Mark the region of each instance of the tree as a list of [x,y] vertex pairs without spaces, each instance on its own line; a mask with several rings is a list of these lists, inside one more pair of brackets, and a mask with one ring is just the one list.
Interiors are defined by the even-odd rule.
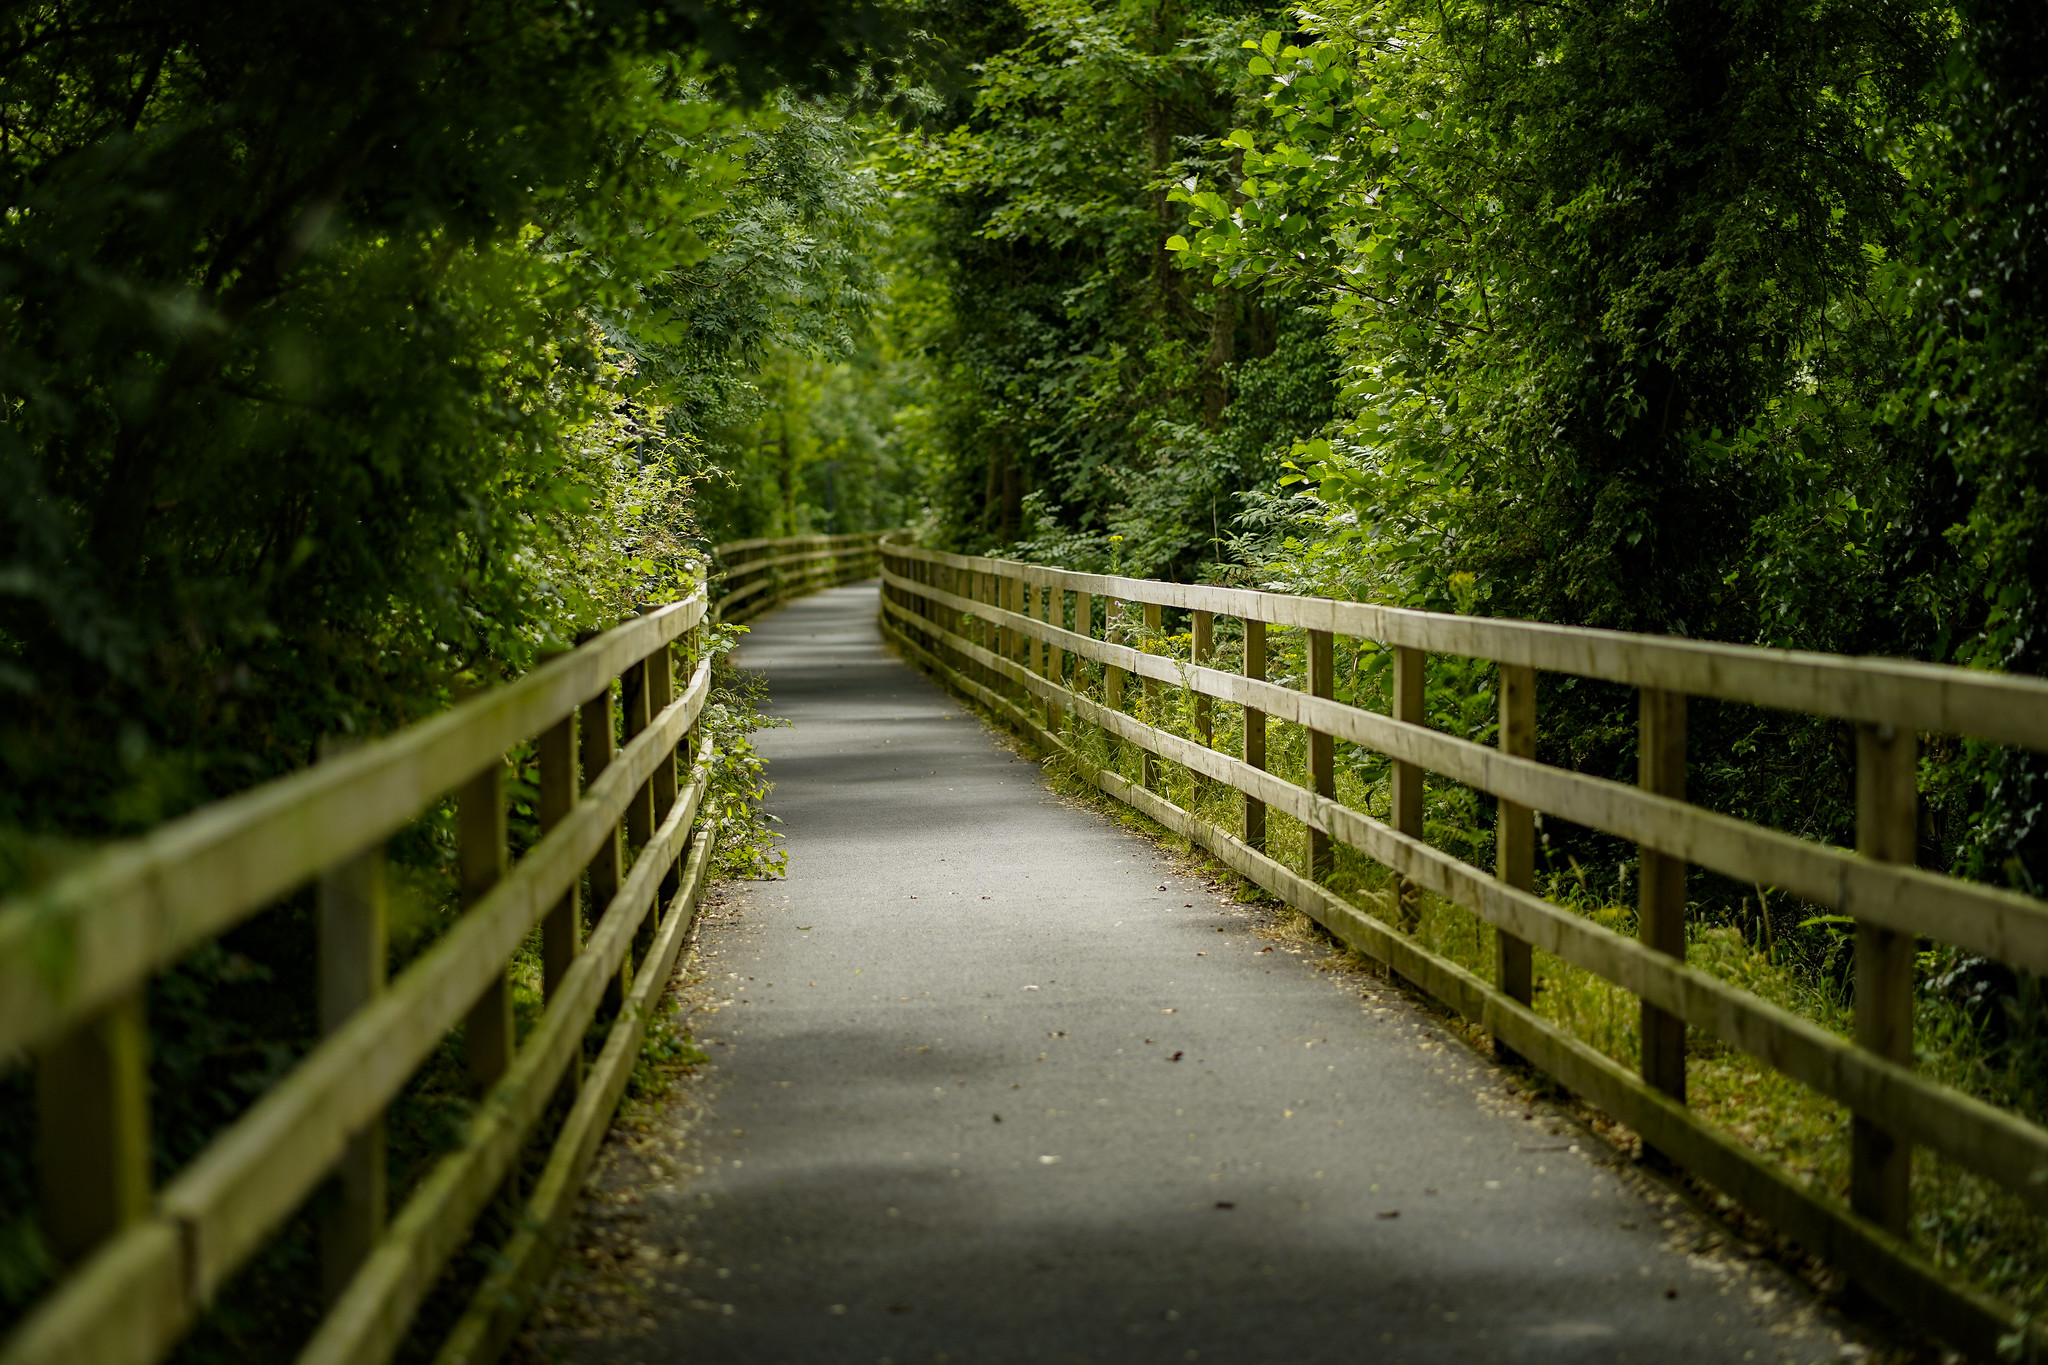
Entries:
[[1112,532],[1128,565],[1186,575],[1215,560],[1242,493],[1270,482],[1291,437],[1319,426],[1328,412],[1329,370],[1318,319],[1272,308],[1257,292],[1187,280],[1162,249],[1182,213],[1167,192],[1194,165],[1210,165],[1205,146],[1231,126],[1246,86],[1220,61],[1247,29],[1242,11],[1172,3],[998,5],[957,15],[943,35],[980,59],[973,91],[899,143],[902,182],[929,205],[923,238],[950,305],[926,346],[935,357],[934,404],[946,455],[934,495],[950,534],[975,549],[1001,543],[1106,566]]
[[687,471],[690,389],[661,365],[699,322],[696,271],[745,225],[719,213],[753,191],[740,141],[772,141],[803,121],[797,106],[742,122],[740,106],[779,84],[842,85],[895,20],[876,6],[656,4],[375,5],[320,10],[157,0],[78,0],[11,10],[0,33],[0,181],[9,211],[0,226],[0,490],[0,686],[9,696],[0,730],[0,825],[91,834],[126,828],[308,759],[317,734],[384,727],[530,661],[537,647],[611,618],[681,569],[674,554],[620,575],[598,558],[570,554],[590,514],[627,505],[604,490],[645,465]]
[[1936,6],[1597,6],[1567,10],[1481,0],[1461,5],[1341,5],[1304,17],[1314,42],[1267,33],[1249,65],[1269,82],[1264,123],[1232,134],[1244,157],[1245,204],[1225,204],[1220,186],[1188,189],[1197,220],[1191,248],[1222,278],[1267,280],[1328,307],[1346,363],[1345,418],[1332,443],[1307,450],[1326,500],[1357,512],[1359,552],[1380,558],[1389,592],[1448,606],[1448,573],[1471,570],[1496,610],[1550,620],[1748,638],[1758,626],[1742,596],[1727,591],[1753,524],[1778,498],[1808,399],[1867,412],[1878,396],[1854,354],[1871,333],[1873,261],[1903,240],[1906,181],[1874,130],[1915,120],[1943,38]]

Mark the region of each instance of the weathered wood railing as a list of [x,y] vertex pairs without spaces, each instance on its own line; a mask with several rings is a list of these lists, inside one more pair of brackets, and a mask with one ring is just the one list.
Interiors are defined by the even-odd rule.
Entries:
[[[439,1353],[445,1365],[490,1358],[510,1336],[547,1264],[640,1051],[644,1023],[663,990],[692,917],[716,831],[695,830],[711,757],[695,727],[710,686],[710,657],[696,647],[708,604],[701,594],[629,621],[517,680],[439,716],[178,820],[139,840],[111,848],[32,895],[0,907],[0,1065],[34,1064],[46,1202],[43,1226],[71,1267],[0,1349],[3,1365],[117,1365],[162,1359],[234,1275],[332,1174],[341,1187],[320,1231],[329,1306],[300,1361],[357,1365],[389,1359],[442,1268],[507,1181],[551,1099],[569,1086],[575,1097],[538,1178],[525,1190],[516,1230]],[[317,885],[321,1042],[161,1189],[152,1191],[144,994],[149,981],[199,946],[310,884]],[[463,915],[387,986],[383,847],[389,837],[454,792]],[[386,1107],[459,1025],[477,1105],[462,1144],[439,1159],[387,1223],[382,1120]],[[507,753],[537,739],[541,839],[515,863],[507,863]],[[539,927],[546,1007],[522,1043],[515,1041],[507,962]],[[584,1074],[585,1031],[608,998],[617,1009],[601,1054]]]
[[[2032,973],[2048,975],[2048,905],[2031,897],[1914,868],[1917,735],[1929,731],[2048,751],[2048,681],[1951,667],[1798,653],[1108,576],[923,550],[894,538],[883,541],[883,628],[914,660],[1055,749],[1074,722],[1091,724],[1143,751],[1141,782],[1099,769],[1098,786],[1190,840],[1490,1032],[1499,1045],[1635,1129],[1647,1145],[1739,1201],[1907,1317],[1977,1358],[2048,1358],[2048,1334],[1991,1299],[1955,1282],[1914,1252],[1907,1239],[1909,1153],[1924,1146],[2011,1190],[2034,1211],[2048,1214],[2048,1130],[1915,1072],[1911,1025],[1916,936],[1941,940]],[[1847,720],[1857,726],[1857,851],[1828,846],[1709,811],[1684,801],[1686,697],[1707,697]],[[1687,864],[1783,891],[1855,919],[1855,1025],[1849,1040],[1684,962]],[[1851,1202],[1846,1208],[1686,1108],[1685,1030],[1702,1029],[1852,1111]],[[1640,688],[1640,782],[1633,787],[1534,760],[1538,669]],[[1638,938],[1622,935],[1534,895],[1534,814],[1542,811],[1637,844],[1641,853]],[[1532,944],[1641,998],[1641,1077],[1542,1018],[1532,1007]],[[1497,750],[1424,726],[1423,661],[1432,652],[1499,664]],[[1424,842],[1421,772],[1427,769],[1498,800],[1497,863],[1490,873]],[[1471,911],[1498,931],[1492,983],[1418,944],[1404,926],[1416,887]],[[1333,700],[1333,637],[1375,641],[1393,651],[1392,715]],[[1390,819],[1383,821],[1335,801],[1332,736],[1391,759]],[[1392,924],[1325,889],[1331,839],[1361,851],[1397,876]],[[1229,833],[1154,792],[1161,758],[1243,793],[1242,831]],[[1190,612],[1191,659],[1173,660],[1121,642],[1118,602],[1142,609],[1143,639],[1158,636],[1162,608]],[[1306,787],[1265,771],[1268,718],[1306,730]],[[1306,691],[1266,680],[1267,630],[1305,632]],[[1306,826],[1305,867],[1288,868],[1264,852],[1269,807]],[[1209,744],[1213,700],[1245,708],[1244,752],[1229,756]],[[1243,672],[1208,667],[1217,615],[1244,622]],[[1196,740],[1153,725],[1162,686],[1194,697]],[[1125,708],[1125,677],[1143,680],[1135,716]]]
[[878,568],[877,545],[884,532],[864,532],[842,535],[742,540],[720,545],[713,550],[715,570],[723,574],[714,605],[714,615],[721,621],[744,622],[795,596],[873,576]]

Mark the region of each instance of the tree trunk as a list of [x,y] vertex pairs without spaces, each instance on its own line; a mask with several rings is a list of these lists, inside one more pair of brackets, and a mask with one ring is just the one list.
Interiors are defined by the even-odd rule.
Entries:
[[[1162,70],[1161,78],[1154,80],[1144,108],[1146,146],[1150,176],[1155,186],[1150,195],[1157,233],[1152,259],[1152,282],[1163,322],[1179,315],[1184,303],[1184,285],[1163,242],[1176,231],[1179,216],[1168,196],[1165,178],[1172,164],[1172,112],[1168,80]],[[1171,54],[1180,28],[1176,0],[1161,0],[1151,11],[1150,51],[1163,57]]]
[[1202,419],[1204,426],[1212,429],[1217,426],[1230,397],[1230,370],[1234,360],[1235,333],[1238,309],[1236,290],[1226,286],[1218,286],[1211,315],[1208,347],[1201,366]]
[[786,408],[780,415],[780,456],[779,483],[783,502],[784,536],[797,535],[794,513],[795,504],[794,487],[794,463],[789,435],[787,412]]
[[[1230,397],[1230,371],[1235,359],[1235,336],[1239,310],[1237,291],[1229,285],[1217,285],[1211,312],[1208,345],[1201,367],[1202,419],[1204,426],[1213,429],[1218,423]],[[1225,192],[1233,209],[1241,204],[1242,150],[1234,150],[1230,159]]]
[[1018,534],[1021,524],[1022,501],[1025,490],[1022,470],[1013,462],[1006,459],[1003,472],[1003,491],[1001,513],[1000,535],[1004,543],[1012,542]]

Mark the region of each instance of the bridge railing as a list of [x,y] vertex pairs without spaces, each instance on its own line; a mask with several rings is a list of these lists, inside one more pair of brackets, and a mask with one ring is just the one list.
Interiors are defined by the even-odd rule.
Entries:
[[[30,895],[0,906],[0,1067],[34,1066],[47,1235],[70,1267],[0,1348],[3,1365],[119,1365],[162,1360],[228,1283],[331,1176],[337,1183],[319,1232],[328,1304],[300,1362],[354,1365],[389,1360],[444,1266],[509,1179],[557,1095],[569,1103],[538,1177],[526,1187],[515,1231],[439,1352],[442,1364],[489,1359],[509,1338],[546,1267],[628,1078],[694,912],[716,831],[696,826],[712,757],[696,726],[710,687],[710,658],[698,645],[709,607],[702,593],[629,621],[530,673],[430,719],[112,847]],[[160,1189],[152,1189],[145,994],[150,981],[199,946],[310,886],[317,889],[320,1042]],[[442,936],[387,984],[385,841],[453,793],[462,913]],[[458,1027],[477,1104],[460,1145],[438,1158],[387,1222],[384,1111]],[[534,740],[540,839],[514,863],[508,858],[507,755]],[[522,1040],[516,1037],[507,964],[538,929],[545,1007]],[[585,1032],[605,1008],[613,1015],[601,1052],[585,1072]]]
[[[1502,1050],[1526,1060],[1634,1129],[1654,1152],[1694,1172],[1911,1319],[1978,1358],[2048,1358],[2043,1329],[1935,1268],[1908,1242],[1910,1152],[1924,1146],[2006,1188],[2037,1213],[2048,1214],[2048,1130],[1914,1070],[1913,987],[1917,938],[1940,940],[2036,975],[2048,975],[2048,905],[2032,897],[1915,868],[1918,734],[1934,731],[2048,752],[2048,681],[1960,668],[1773,650],[1110,576],[924,550],[894,537],[883,544],[883,628],[914,660],[1056,749],[1088,724],[1142,751],[1141,782],[1098,769],[1098,786],[1185,837],[1490,1032]],[[1857,727],[1857,849],[1836,848],[1692,805],[1684,799],[1686,698],[1714,698],[1845,720]],[[1855,921],[1855,1015],[1849,1039],[1684,962],[1687,865],[1793,895]],[[1845,1106],[1853,1115],[1850,1204],[1845,1206],[1686,1108],[1686,1028],[1699,1029]],[[1639,688],[1639,783],[1632,786],[1536,762],[1535,676],[1539,669]],[[1640,849],[1639,936],[1628,937],[1534,894],[1535,813],[1542,812],[1633,842]],[[1641,1075],[1635,1075],[1533,1009],[1533,946],[1641,998]],[[1480,745],[1424,725],[1423,667],[1429,653],[1491,661],[1499,666],[1498,747]],[[1496,865],[1483,870],[1423,840],[1423,770],[1491,795],[1498,803]],[[1426,948],[1411,935],[1418,889],[1470,911],[1497,931],[1492,981]],[[1392,651],[1391,715],[1334,700],[1334,637],[1374,641]],[[1336,801],[1333,737],[1391,759],[1388,820]],[[1324,888],[1335,839],[1395,873],[1395,893],[1383,919]],[[1240,827],[1226,831],[1158,794],[1161,759],[1243,794]],[[1305,786],[1266,771],[1267,721],[1289,722],[1305,731]],[[1268,630],[1302,631],[1304,689],[1266,679]],[[1306,826],[1304,866],[1288,868],[1265,852],[1269,808]],[[1211,667],[1216,616],[1243,622],[1242,670]],[[1189,612],[1189,658],[1154,653],[1164,609]],[[1243,707],[1244,742],[1236,755],[1213,746],[1213,705]],[[1163,688],[1193,704],[1195,739],[1159,726]]]
[[744,622],[794,597],[827,587],[872,577],[878,570],[878,543],[884,531],[840,535],[741,540],[719,545],[713,552],[717,584],[714,613],[720,621]]

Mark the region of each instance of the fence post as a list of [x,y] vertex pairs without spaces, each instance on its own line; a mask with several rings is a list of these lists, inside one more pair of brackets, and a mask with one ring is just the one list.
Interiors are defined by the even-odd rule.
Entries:
[[[1536,738],[1536,679],[1533,667],[1503,664],[1499,666],[1499,709],[1498,742],[1503,754],[1534,759]],[[1497,803],[1496,875],[1509,885],[1525,891],[1534,891],[1534,813],[1530,808],[1500,799]],[[1533,1003],[1533,956],[1530,943],[1496,929],[1496,981],[1501,992],[1526,1005]],[[1518,1063],[1521,1059],[1496,1037],[1494,1044],[1499,1059]]]
[[[483,898],[502,879],[507,867],[507,817],[504,788],[505,762],[497,759],[460,788],[457,800],[458,848],[461,902],[465,910]],[[465,1033],[470,1085],[477,1096],[485,1095],[510,1066],[514,1043],[509,979],[502,967],[469,1012]]]
[[147,1213],[151,1196],[152,1147],[148,1107],[147,1052],[148,1035],[144,992],[138,987],[80,1025],[40,1055],[35,1072],[45,1230],[60,1258],[78,1261],[104,1239]]
[[[989,584],[991,605],[1000,610],[1007,610],[1010,599],[1010,589],[1007,580],[999,569],[991,569]],[[1012,632],[1006,627],[996,624],[990,631],[990,650],[1000,661],[1009,659],[1013,649]],[[990,668],[988,684],[998,695],[1004,694],[1009,686],[1007,675],[999,668]]]
[[[1040,585],[1029,579],[1027,570],[1019,569],[1020,615],[1029,620],[1040,619],[1042,597]],[[1042,674],[1043,652],[1040,641],[1027,632],[1019,631],[1022,649],[1022,664],[1027,673]],[[1021,694],[1027,713],[1031,709],[1033,698],[1028,688]]]
[[[1334,698],[1334,640],[1332,632],[1309,630],[1307,634],[1307,690],[1312,697]],[[1331,735],[1310,727],[1307,734],[1307,764],[1310,789],[1319,796],[1334,800],[1334,745]],[[1304,871],[1309,880],[1319,882],[1327,879],[1332,867],[1331,840],[1326,832],[1309,825],[1306,831],[1306,853]]]
[[[1244,728],[1243,761],[1252,768],[1265,770],[1267,761],[1267,712],[1247,705],[1243,710]],[[1267,673],[1267,648],[1266,625],[1263,621],[1245,618],[1243,673],[1247,679],[1264,681]],[[1243,798],[1244,840],[1249,847],[1264,853],[1267,841],[1266,806],[1263,800],[1247,794]]]
[[[1064,627],[1066,592],[1061,586],[1048,585],[1046,608],[1046,621],[1054,627]],[[1047,678],[1057,686],[1064,686],[1066,669],[1065,651],[1057,645],[1049,642],[1047,648]],[[1063,709],[1049,700],[1046,710],[1048,728],[1055,736],[1062,730],[1064,721]]]
[[[998,659],[1004,657],[1007,646],[1007,632],[991,616],[985,619],[983,625],[983,648]],[[993,608],[1002,609],[1005,600],[1002,576],[992,566],[982,574],[984,591],[982,599]],[[989,665],[985,670],[985,684],[999,693],[1004,683],[1000,669]]]
[[[580,743],[585,789],[594,783],[615,757],[617,750],[610,685],[580,707]],[[588,867],[589,901],[585,922],[590,926],[599,921],[617,893],[625,867],[619,826],[615,823],[608,828],[603,842]],[[606,1007],[616,1009],[630,989],[633,953],[629,950],[622,958],[618,973],[606,987]]]
[[[1647,688],[1640,692],[1639,753],[1639,786],[1656,794],[1682,799],[1686,790],[1686,699],[1683,694]],[[1686,951],[1686,868],[1682,861],[1639,845],[1639,937],[1647,946],[1683,961]],[[1683,1104],[1686,1096],[1685,1051],[1686,1027],[1682,1019],[1646,1002],[1641,1005],[1642,1078],[1650,1085]],[[1669,1165],[1668,1157],[1645,1145],[1644,1155],[1654,1165]]]
[[[972,605],[981,601],[980,587],[981,575],[971,568],[955,568],[954,573],[954,591]],[[955,628],[965,644],[982,645],[983,633],[979,615],[971,605],[958,614]],[[957,653],[957,663],[964,677],[979,680],[984,670],[962,648]]]
[[[1010,564],[1003,580],[1004,590],[1004,608],[1015,615],[1028,615],[1027,589],[1018,566]],[[1028,669],[1031,643],[1030,637],[1014,626],[1008,629],[1008,643],[1004,657],[1021,668]],[[1029,693],[1022,686],[1006,677],[1003,683],[1011,696],[1028,699]]]
[[[1425,723],[1425,681],[1426,655],[1419,649],[1397,645],[1393,647],[1392,719],[1419,726]],[[1396,760],[1390,764],[1390,824],[1398,832],[1416,839],[1424,838],[1424,771],[1420,766]],[[1403,930],[1413,934],[1419,927],[1420,910],[1419,889],[1410,879],[1397,877],[1395,883],[1398,919]]]
[[[1052,617],[1050,601],[1051,591],[1048,586],[1027,579],[1025,583],[1026,603],[1024,615],[1035,620],[1050,621]],[[1049,675],[1051,646],[1048,642],[1026,636],[1027,668],[1043,677]]]
[[[975,574],[950,565],[946,569],[947,586],[954,595],[972,602],[974,598]],[[964,642],[974,642],[977,630],[971,623],[972,611],[955,608],[948,617],[951,631]],[[979,668],[957,643],[948,646],[955,665],[965,677],[973,678],[979,675]]]
[[[1093,639],[1093,597],[1091,593],[1077,590],[1074,595],[1074,632],[1086,638]],[[1072,690],[1077,696],[1085,695],[1086,675],[1090,663],[1081,654],[1075,654],[1072,659]]]
[[[538,816],[543,837],[569,815],[578,799],[576,717],[572,712],[540,735],[537,747],[539,761]],[[543,993],[550,1000],[580,950],[580,884],[572,881],[566,892],[546,914],[542,926]]]
[[[675,699],[672,644],[664,643],[646,659],[647,690],[650,719],[665,710]],[[657,827],[667,818],[675,803],[679,786],[676,762],[677,748],[667,748],[657,762],[650,778],[653,826]],[[659,924],[669,902],[680,887],[680,869],[677,861],[672,859],[663,876],[653,909],[654,920]]]
[[[1163,610],[1156,604],[1146,602],[1143,606],[1143,632],[1141,636],[1141,650],[1148,654],[1157,653]],[[1157,725],[1159,688],[1157,680],[1148,676],[1142,680],[1142,718],[1147,725]],[[1141,752],[1141,784],[1148,790],[1156,790],[1159,777],[1158,763],[1150,747]]]
[[[1013,614],[1017,610],[1018,583],[1000,567],[996,570],[996,606]],[[1018,652],[1016,631],[1005,624],[997,629],[998,643],[996,653],[1006,661],[1014,661]],[[1009,692],[1012,686],[1008,677],[1000,674],[996,680],[996,688],[1002,692]]]
[[[1033,614],[1031,602],[1036,593],[1025,580],[1022,565],[1014,566],[1010,580],[1011,592],[1010,610],[1020,616],[1028,617]],[[1026,633],[1020,629],[1013,632],[1013,645],[1012,660],[1026,671],[1033,671],[1037,643]],[[1030,696],[1029,690],[1020,683],[1015,687],[1015,695],[1028,707]]]
[[[386,977],[388,911],[385,846],[381,843],[322,872],[317,887],[317,1003],[322,1037],[331,1036],[356,1012],[383,992]],[[350,1140],[334,1171],[339,1196],[323,1215],[319,1232],[323,1302],[334,1303],[383,1233],[387,1205],[385,1124],[381,1114]],[[322,760],[360,746],[359,741],[331,741],[321,744]]]
[[[1213,613],[1199,610],[1192,613],[1191,644],[1191,661],[1197,666],[1208,667],[1213,657]],[[1205,694],[1197,692],[1194,705],[1194,719],[1197,732],[1206,747],[1213,747],[1213,722],[1211,699]]]
[[[1106,598],[1104,609],[1106,642],[1121,646],[1125,644],[1127,633],[1121,621],[1121,599]],[[1105,683],[1106,703],[1111,710],[1119,711],[1123,710],[1123,696],[1126,671],[1119,666],[1105,664]]]
[[[1873,860],[1909,865],[1917,861],[1917,734],[1894,726],[1861,724],[1857,733],[1857,852]],[[1888,930],[1859,919],[1855,927],[1854,1040],[1859,1046],[1900,1065],[1913,1065],[1913,996],[1916,936]],[[1861,1115],[1852,1115],[1851,1204],[1855,1212],[1898,1236],[1906,1236],[1910,1211],[1911,1144]]]
[[[979,576],[973,570],[955,567],[950,569],[952,591],[971,604],[979,600],[978,586]],[[954,629],[965,644],[978,644],[980,637],[978,618],[971,605],[955,613]],[[962,649],[955,648],[955,663],[965,677],[972,679],[980,677],[980,669]]]
[[[920,620],[924,623],[920,629],[922,645],[936,653],[943,648],[939,635],[943,613],[927,594],[921,594],[916,598],[915,609]],[[935,585],[939,567],[928,560],[912,560],[910,577],[922,587],[930,588]]]
[[[938,588],[950,593],[957,593],[957,575],[953,567],[942,562],[933,564],[933,581]],[[950,606],[938,610],[937,617],[942,629],[948,634],[957,635],[960,631],[959,613]],[[951,661],[954,667],[959,668],[962,662],[950,640],[942,639],[935,642],[935,653],[939,658]]]
[[[648,662],[645,658],[626,667],[621,676],[622,743],[628,744],[648,727],[651,717]],[[651,837],[655,821],[651,775],[649,781],[643,782],[626,807],[625,821],[629,850],[644,847]]]
[[[722,585],[728,594],[738,586],[745,586],[735,580],[751,580],[751,575],[747,572],[745,567],[752,553],[748,551],[738,551],[732,560],[725,563]],[[719,619],[725,619],[722,607]]]
[[[680,666],[680,677],[693,680],[712,624],[707,620],[681,635],[671,647]],[[694,725],[679,738],[674,756],[678,785],[689,780],[701,751],[700,744],[701,727]],[[674,686],[672,682],[671,699],[674,695]]]
[[[648,660],[644,658],[625,669],[621,675],[622,744],[629,743],[648,728],[651,718]],[[642,783],[627,805],[624,818],[628,856],[636,858],[652,839],[655,822],[651,773],[650,778]],[[648,908],[634,935],[633,954],[636,960],[643,956],[650,943],[659,913],[659,898]]]

